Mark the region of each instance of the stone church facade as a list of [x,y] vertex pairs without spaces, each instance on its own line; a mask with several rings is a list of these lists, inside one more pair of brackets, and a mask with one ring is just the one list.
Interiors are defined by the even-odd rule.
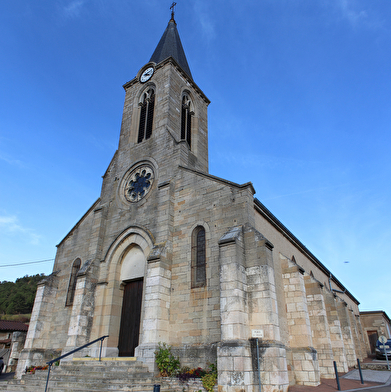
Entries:
[[[135,356],[155,371],[154,352],[160,341],[170,344],[184,365],[196,367],[217,361],[219,391],[254,391],[259,389],[254,332],[259,336],[261,382],[264,391],[286,391],[291,384],[318,385],[320,377],[333,377],[333,360],[341,371],[345,371],[366,354],[357,301],[327,269],[283,224],[254,197],[255,191],[251,183],[237,184],[209,174],[207,109],[210,101],[193,80],[177,30],[176,23],[172,17],[150,61],[139,70],[136,77],[124,85],[125,98],[119,145],[104,176],[100,197],[59,244],[52,274],[39,285],[25,346],[18,361],[18,376],[28,366],[52,359],[54,355],[67,352],[104,335],[103,357]],[[97,348],[92,348],[75,355],[97,356]]]

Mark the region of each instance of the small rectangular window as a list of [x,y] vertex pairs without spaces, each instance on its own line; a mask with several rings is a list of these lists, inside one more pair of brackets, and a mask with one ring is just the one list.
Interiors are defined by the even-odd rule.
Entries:
[[192,288],[201,287],[206,285],[206,246],[205,229],[201,226],[197,226],[194,230],[192,234],[192,251],[191,272]]

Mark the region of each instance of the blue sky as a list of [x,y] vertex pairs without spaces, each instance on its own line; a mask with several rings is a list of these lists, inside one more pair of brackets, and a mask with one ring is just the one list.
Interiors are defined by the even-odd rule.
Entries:
[[[195,81],[212,102],[209,107],[209,139],[210,173],[240,183],[253,182],[257,198],[312,251],[361,303],[360,310],[384,310],[391,317],[390,293],[391,221],[390,149],[391,101],[391,0],[241,0],[177,0],[176,19],[183,46]],[[100,195],[101,179],[117,147],[124,99],[123,84],[132,79],[151,56],[169,20],[171,1],[79,0],[13,0],[0,2],[0,72],[0,280],[13,280],[26,274],[51,273],[52,262],[3,267],[7,265],[55,258],[55,247]]]

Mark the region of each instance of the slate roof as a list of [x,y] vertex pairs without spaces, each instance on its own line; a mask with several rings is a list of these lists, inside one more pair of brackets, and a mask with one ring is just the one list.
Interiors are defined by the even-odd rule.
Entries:
[[10,321],[0,320],[0,331],[27,331],[29,326],[21,322],[15,321]]
[[192,79],[192,77],[188,63],[184,52],[176,25],[175,19],[171,18],[166,29],[161,38],[150,60],[151,62],[155,62],[157,64],[166,59],[172,56],[174,59],[186,74]]

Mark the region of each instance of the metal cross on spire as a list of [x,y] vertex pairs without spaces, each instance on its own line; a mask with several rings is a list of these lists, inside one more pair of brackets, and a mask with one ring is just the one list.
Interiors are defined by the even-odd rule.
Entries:
[[173,2],[170,8],[171,10],[171,20],[174,20],[175,7],[177,3],[175,2]]

